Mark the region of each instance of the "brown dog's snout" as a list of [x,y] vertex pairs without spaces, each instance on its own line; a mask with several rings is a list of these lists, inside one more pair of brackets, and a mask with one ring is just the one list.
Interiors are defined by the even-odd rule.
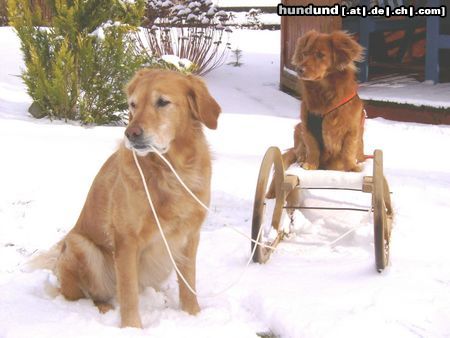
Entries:
[[125,133],[126,137],[131,141],[135,141],[139,139],[143,136],[143,130],[141,127],[137,126],[128,126],[130,127],[126,128]]

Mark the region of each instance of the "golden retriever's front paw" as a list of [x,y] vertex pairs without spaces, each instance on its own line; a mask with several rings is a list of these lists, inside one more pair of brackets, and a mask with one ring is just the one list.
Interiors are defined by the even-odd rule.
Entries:
[[97,307],[100,313],[104,314],[111,310],[114,310],[114,306],[112,304],[105,302],[98,301],[94,301],[95,306]]
[[138,328],[142,328],[142,323],[139,314],[125,314],[127,315],[122,315],[121,322],[121,328],[130,327]]
[[364,167],[363,164],[356,164],[352,170],[352,171],[356,172],[360,172],[363,171]]
[[313,164],[306,162],[305,163],[301,163],[303,164],[301,165],[303,169],[308,170],[316,170],[318,169],[318,165]]
[[191,315],[195,315],[200,312],[200,307],[198,304],[197,299],[192,299],[188,301],[181,302],[181,309]]
[[200,308],[197,302],[189,304],[186,304],[182,306],[182,310],[190,314],[191,315],[195,315],[199,313],[200,312]]

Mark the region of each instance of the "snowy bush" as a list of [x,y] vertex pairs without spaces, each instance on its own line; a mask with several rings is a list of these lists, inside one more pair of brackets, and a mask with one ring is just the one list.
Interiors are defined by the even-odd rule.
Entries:
[[163,55],[156,66],[167,69],[175,70],[182,73],[187,74],[192,74],[195,70],[195,66],[190,60],[186,59],[182,59],[175,55]]
[[231,29],[225,27],[230,15],[223,11],[218,11],[211,0],[198,0],[194,1],[184,0],[177,1],[163,0],[147,0],[145,27],[142,35],[137,34],[137,39],[141,50],[146,52],[149,56],[160,57],[164,55],[175,55],[182,59],[189,59],[194,65],[194,74],[204,74],[224,63],[229,47],[228,39]]
[[260,17],[262,13],[260,9],[253,9],[253,8],[245,15],[247,22],[246,26],[251,29],[257,29],[255,30],[261,29],[263,25]]
[[123,116],[123,112],[127,107],[123,87],[135,71],[143,62],[143,58],[136,55],[131,32],[135,30],[143,14],[144,6],[143,0],[132,2],[117,0],[75,0],[71,1],[55,0],[48,1],[53,11],[51,27],[40,27],[35,25],[36,13],[32,13],[28,0],[9,0],[9,8],[10,21],[20,38],[26,69],[22,75],[23,79],[34,102],[30,113],[57,119],[80,120],[84,123],[104,124],[121,120]]

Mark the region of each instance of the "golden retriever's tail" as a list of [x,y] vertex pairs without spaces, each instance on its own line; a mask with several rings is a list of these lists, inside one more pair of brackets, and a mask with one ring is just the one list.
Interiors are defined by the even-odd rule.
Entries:
[[64,244],[64,240],[61,240],[51,248],[47,251],[41,251],[34,254],[31,258],[26,264],[27,271],[33,271],[43,269],[47,269],[55,272],[56,268],[56,263],[61,251]]

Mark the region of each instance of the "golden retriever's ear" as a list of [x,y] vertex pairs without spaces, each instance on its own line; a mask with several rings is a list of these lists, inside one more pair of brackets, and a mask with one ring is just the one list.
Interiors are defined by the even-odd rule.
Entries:
[[314,30],[310,30],[302,36],[297,39],[295,50],[293,56],[291,60],[291,63],[296,66],[300,64],[302,57],[302,53],[305,48],[311,40],[315,40],[315,39],[319,34],[318,32]]
[[213,129],[217,129],[217,122],[221,109],[219,105],[215,100],[210,94],[203,80],[196,76],[188,75],[188,80],[190,83],[191,89],[188,95],[188,99],[191,110],[195,118],[205,124],[208,128]]
[[333,52],[334,60],[334,66],[339,70],[343,70],[348,67],[354,68],[354,61],[362,61],[363,47],[356,42],[348,33],[341,31],[335,31],[330,35]]

